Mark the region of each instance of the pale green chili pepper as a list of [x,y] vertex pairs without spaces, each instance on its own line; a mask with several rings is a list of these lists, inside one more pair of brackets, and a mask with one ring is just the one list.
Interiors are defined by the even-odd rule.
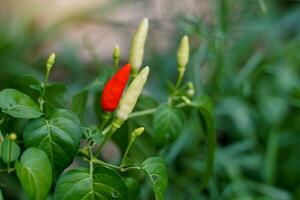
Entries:
[[139,25],[133,37],[131,44],[131,46],[129,58],[129,62],[132,66],[132,72],[134,75],[138,73],[139,70],[142,65],[144,52],[144,46],[146,41],[148,29],[148,18],[144,18]]
[[183,78],[186,68],[186,66],[189,60],[189,41],[188,36],[184,36],[181,41],[177,52],[177,56],[178,72],[179,72],[177,81],[176,86],[176,87],[180,87],[179,86]]
[[184,71],[189,60],[189,41],[188,36],[184,36],[181,41],[177,52],[177,56],[178,70],[180,71]]
[[131,83],[122,98],[119,104],[119,107],[116,114],[118,120],[123,121],[127,120],[127,119],[129,115],[132,111],[142,91],[147,79],[149,72],[149,67],[145,67],[136,77]]

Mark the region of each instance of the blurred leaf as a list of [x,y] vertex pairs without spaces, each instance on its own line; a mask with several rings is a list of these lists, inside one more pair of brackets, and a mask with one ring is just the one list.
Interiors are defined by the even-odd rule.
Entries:
[[152,136],[158,146],[161,146],[170,142],[174,141],[182,131],[184,126],[185,118],[185,116],[181,109],[175,108],[170,108],[169,106],[162,104],[157,109],[154,115],[153,125],[154,129],[154,133]]
[[26,150],[22,155],[20,161],[17,161],[15,165],[16,169],[16,173],[27,195],[30,200],[35,200],[46,199],[50,190],[52,183],[52,174],[51,165],[46,154],[42,150],[33,147]]
[[79,168],[71,170],[61,175],[59,179],[56,184],[54,195],[54,200],[62,200],[60,199],[69,200],[78,200],[87,199],[91,200],[96,199],[111,200],[109,199],[128,200],[128,195],[127,186],[121,177],[115,172],[107,168],[103,167],[97,167],[90,173],[90,169],[84,168]]
[[137,200],[139,195],[140,189],[139,183],[136,179],[129,177],[125,179],[125,182],[127,186],[128,190],[128,199],[133,200]]
[[47,112],[48,113],[57,108],[65,108],[66,104],[66,100],[65,95],[66,87],[64,84],[60,83],[52,83],[46,87],[45,98],[45,108]]
[[224,120],[219,122],[219,126],[223,128],[222,126],[224,126],[226,130],[230,130],[232,132],[236,132],[246,137],[251,137],[251,133],[254,131],[256,123],[255,125],[253,117],[253,113],[256,109],[249,106],[247,100],[242,98],[232,96],[227,98],[225,96],[222,100],[216,107],[215,110],[217,116],[222,119],[224,119],[220,117],[227,117],[234,125],[230,124]]
[[71,109],[74,113],[76,113],[78,117],[79,117],[81,121],[83,121],[86,109],[89,91],[84,89],[78,93],[72,98]]
[[164,162],[162,158],[158,157],[151,157],[144,161],[142,165],[142,169],[144,170],[148,177],[151,183],[153,190],[155,194],[155,199],[158,200],[163,200],[164,198],[164,194],[167,188],[168,181],[167,174]]
[[288,112],[288,106],[284,99],[281,99],[281,98],[268,95],[264,95],[259,98],[259,107],[261,111],[262,115],[262,116],[265,120],[267,122],[271,124],[275,124],[277,123],[285,117]]
[[152,108],[156,108],[158,104],[154,98],[150,96],[145,95],[141,95],[139,98],[137,103],[134,109],[134,111],[143,110]]
[[201,188],[206,187],[209,183],[209,181],[213,173],[214,159],[214,155],[216,147],[216,141],[215,128],[214,117],[212,109],[212,103],[210,99],[206,96],[201,96],[197,101],[197,107],[203,120],[203,124],[206,135],[206,167],[205,172],[202,179]]
[[[15,86],[19,91],[28,95],[34,100],[37,102],[38,99],[40,95],[41,89],[41,85],[42,83],[37,79],[33,76],[29,75],[26,75],[20,78],[15,82]],[[38,87],[40,88],[37,88]]]
[[0,106],[2,110],[2,112],[12,116],[12,117],[19,118],[35,118],[39,117],[44,114],[40,111],[40,110],[39,106],[28,96],[14,89],[6,89],[0,92]]
[[113,68],[110,68],[106,70],[91,83],[88,87],[89,90],[92,94],[94,101],[93,108],[95,113],[98,118],[98,120],[101,119],[102,110],[99,102],[100,102],[102,91],[107,81],[111,78],[114,73],[114,72]]
[[24,143],[26,148],[33,147],[31,146],[40,148],[46,152],[51,163],[53,174],[55,180],[61,172],[70,164],[72,163],[73,159],[76,154],[79,147],[81,136],[81,125],[79,120],[75,114],[63,109],[57,109],[50,114],[48,118],[43,117],[36,119],[30,121],[26,126],[24,130],[23,135]]

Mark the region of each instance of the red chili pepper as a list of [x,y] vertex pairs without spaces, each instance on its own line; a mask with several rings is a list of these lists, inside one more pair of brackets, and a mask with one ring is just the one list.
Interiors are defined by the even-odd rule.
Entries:
[[101,102],[102,110],[108,112],[112,112],[116,109],[118,105],[123,92],[126,86],[127,82],[129,78],[131,65],[130,64],[126,64],[107,82],[102,93]]

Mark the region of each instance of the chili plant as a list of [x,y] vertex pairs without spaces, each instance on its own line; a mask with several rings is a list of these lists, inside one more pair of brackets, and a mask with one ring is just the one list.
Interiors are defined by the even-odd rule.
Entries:
[[[148,30],[148,20],[146,17],[140,24],[132,40],[132,44],[129,56],[129,63],[119,68],[120,49],[117,45],[113,52],[114,68],[108,69],[107,74],[102,74],[93,82],[75,95],[69,105],[63,100],[67,87],[61,83],[52,83],[49,79],[55,60],[55,54],[51,54],[47,60],[45,77],[43,81],[31,76],[25,76],[16,81],[16,87],[4,89],[0,93],[1,120],[0,145],[1,166],[0,173],[16,174],[29,200],[43,200],[50,197],[56,200],[103,199],[136,199],[139,195],[138,184],[143,182],[144,176],[148,177],[151,186],[156,200],[163,200],[168,181],[165,160],[174,142],[188,124],[188,119],[198,120],[202,126],[207,138],[204,169],[203,174],[199,174],[200,191],[208,184],[212,171],[215,144],[214,125],[211,102],[207,96],[196,96],[193,84],[189,82],[183,82],[185,70],[189,60],[189,41],[188,36],[184,36],[179,46],[177,55],[178,71],[178,78],[175,84],[169,82],[169,97],[167,102],[152,106],[143,106],[151,97],[142,94],[144,86],[152,67],[142,67],[143,63],[144,48]],[[160,155],[155,157],[149,157],[142,161],[138,159],[132,159],[130,155],[134,143],[140,138],[154,146],[154,154]],[[118,163],[108,162],[103,156],[103,148],[111,138],[121,151],[122,157]],[[89,106],[88,102],[93,94],[97,97],[93,99],[99,121],[98,125],[85,121],[85,113]],[[147,121],[144,117],[151,117],[152,125]],[[114,138],[115,135],[123,137]]]

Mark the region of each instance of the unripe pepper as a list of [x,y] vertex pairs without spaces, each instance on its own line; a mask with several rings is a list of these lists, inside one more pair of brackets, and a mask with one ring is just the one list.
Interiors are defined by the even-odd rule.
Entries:
[[131,83],[122,98],[120,102],[119,107],[116,114],[118,120],[123,121],[127,120],[127,119],[129,115],[132,111],[142,91],[147,79],[149,72],[149,67],[145,67],[136,77]]
[[183,78],[186,68],[186,66],[189,60],[189,41],[188,36],[184,36],[181,41],[177,52],[177,56],[178,72],[179,72],[177,81],[176,86],[176,87],[180,87],[179,86]]
[[129,58],[129,62],[131,63],[132,67],[132,72],[135,76],[137,74],[139,70],[142,65],[144,52],[144,46],[146,41],[148,29],[148,18],[144,18],[139,25],[136,32],[135,33],[132,40],[131,45],[130,53]]
[[143,127],[141,127],[136,129],[131,133],[132,137],[138,137],[139,136],[144,132],[145,128]]
[[185,71],[185,68],[188,62],[189,58],[189,41],[188,36],[184,36],[181,41],[177,52],[177,56],[178,70],[181,71]]
[[125,88],[129,78],[131,65],[130,64],[126,64],[107,82],[102,93],[101,102],[101,106],[103,110],[104,111],[109,112],[113,112],[117,107],[121,98],[123,92]]

